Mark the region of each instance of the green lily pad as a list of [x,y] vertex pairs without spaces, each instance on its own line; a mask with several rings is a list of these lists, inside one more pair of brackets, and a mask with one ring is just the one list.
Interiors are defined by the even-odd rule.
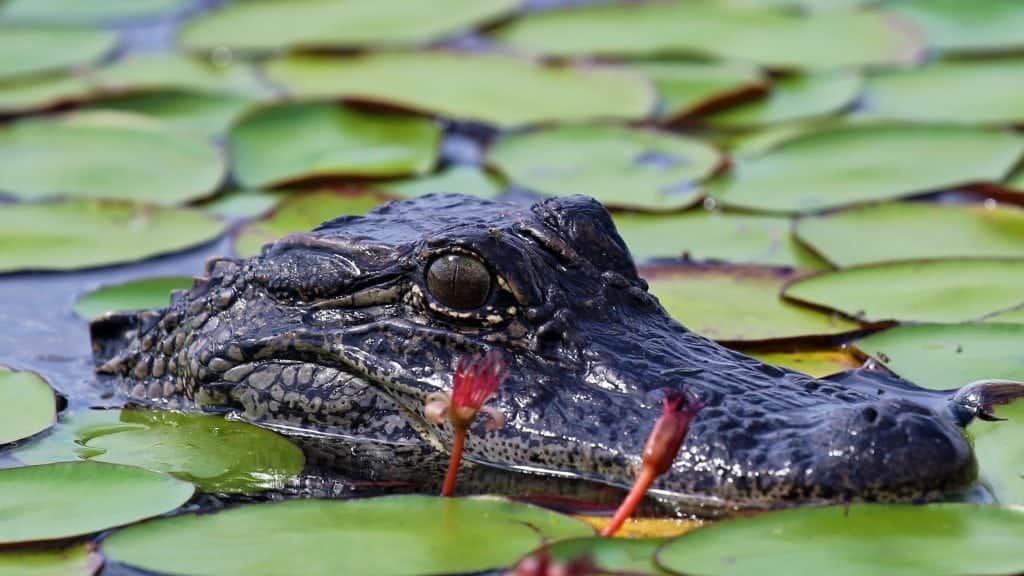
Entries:
[[927,324],[895,327],[858,340],[856,346],[902,377],[923,387],[942,390],[957,388],[977,380],[994,379],[1024,380],[1024,352],[1019,344],[1024,336],[1024,325],[1004,323],[984,323],[980,324]]
[[117,35],[111,32],[63,27],[40,27],[0,26],[0,79],[8,79],[12,77],[58,71],[84,65],[98,60],[114,49],[117,43]]
[[1024,58],[1007,59],[935,62],[920,68],[882,73],[869,77],[864,99],[864,114],[873,117],[929,122],[943,122],[973,124],[1011,125],[1024,124],[1024,100],[1015,96],[1024,91]]
[[858,368],[862,365],[862,360],[848,348],[840,348],[836,349],[811,349],[788,352],[760,352],[752,351],[747,354],[769,364],[785,367],[814,377],[819,378]]
[[1002,52],[1013,51],[1024,48],[1024,5],[1016,0],[973,0],[966,2],[959,0],[901,0],[887,3],[886,9],[906,19],[923,31],[929,47],[948,52],[969,53]]
[[826,273],[799,280],[787,287],[784,294],[787,299],[834,310],[865,321],[962,322],[980,318],[1024,303],[1024,294],[1018,289],[1024,282],[1024,261],[975,259],[971,260],[944,260],[870,265]]
[[240,256],[246,257],[258,254],[262,245],[276,240],[291,232],[308,231],[326,221],[342,215],[361,215],[383,203],[384,199],[374,194],[364,193],[341,193],[330,191],[318,192],[291,196],[283,202],[279,206],[269,218],[249,223],[242,227],[235,239],[235,251]]
[[440,143],[440,128],[433,122],[426,119],[379,113],[371,113],[325,103],[321,104],[287,104],[265,108],[244,117],[230,132],[229,145],[235,174],[243,186],[256,188],[278,185],[288,182],[319,177],[383,177],[425,173],[434,166]]
[[34,22],[72,24],[88,24],[127,20],[150,17],[166,13],[184,6],[189,0],[104,0],[100,1],[64,0],[7,0],[0,8],[0,21]]
[[651,210],[671,210],[693,205],[702,197],[699,182],[712,174],[723,161],[718,151],[700,141],[667,133],[611,126],[560,126],[535,132],[509,135],[495,143],[486,160],[514,183],[540,193],[555,195],[587,194],[606,204]]
[[654,89],[643,76],[618,69],[566,65],[548,66],[529,60],[493,53],[466,54],[440,51],[373,53],[352,57],[310,56],[292,56],[271,61],[266,68],[267,76],[300,98],[329,99],[342,98],[372,102],[506,127],[547,122],[566,122],[608,118],[634,120],[645,118],[657,103]]
[[990,506],[963,504],[937,504],[928,506],[860,505],[795,509],[715,524],[692,532],[665,545],[657,554],[657,563],[668,569],[693,574],[749,575],[766,576],[801,574],[829,574],[833,576],[880,574],[895,576],[930,574],[1016,574],[1024,569],[1024,559],[1016,545],[1024,538],[1024,516],[1021,512]]
[[177,251],[213,240],[224,231],[224,224],[198,211],[192,210],[140,206],[92,201],[53,202],[5,205],[0,215],[0,273],[23,270],[69,270],[128,262]]
[[648,75],[656,86],[660,102],[657,115],[661,118],[674,119],[689,116],[708,106],[760,90],[766,86],[767,80],[757,67],[747,64],[735,63],[646,62],[630,65],[629,68]]
[[734,107],[708,117],[706,121],[717,127],[759,126],[794,121],[835,114],[851,105],[858,96],[864,81],[859,73],[848,71],[839,71],[807,75],[800,75],[783,78],[773,83],[771,90],[763,99]]
[[1007,421],[987,422],[982,421],[972,423],[969,431],[974,440],[975,455],[978,460],[981,480],[990,488],[998,502],[1003,505],[1020,507],[1024,506],[1024,402],[1018,401],[1011,405],[996,407],[996,416]]
[[[801,219],[797,223],[795,232],[798,237],[835,266],[844,267],[883,262],[920,259],[997,257],[1024,258],[1024,211],[1018,208],[990,207],[980,205],[915,203],[883,204]],[[915,238],[929,240],[925,242],[907,241]]]
[[147,115],[160,120],[169,126],[208,137],[215,137],[223,134],[246,112],[254,106],[254,101],[240,96],[169,91],[165,92],[158,92],[131,94],[100,99],[87,107]]
[[46,76],[0,82],[0,114],[12,114],[44,109],[69,102],[86,100],[92,95],[92,87],[88,82],[79,76],[66,75],[48,75]]
[[225,48],[234,50],[267,52],[290,48],[355,48],[371,45],[423,44],[465,31],[508,14],[518,6],[518,0],[420,0],[413,2],[398,0],[380,0],[373,2],[338,2],[331,0],[267,0],[259,2],[235,3],[196,20],[185,27],[180,40],[187,49],[210,51]]
[[223,493],[252,493],[270,489],[279,489],[303,470],[305,459],[301,449],[276,433],[242,422],[226,420],[220,416],[163,411],[133,410],[91,410],[69,414],[61,419],[57,432],[12,454],[21,462],[36,464],[80,459],[128,465],[165,473],[191,483],[208,492]]
[[175,90],[206,94],[216,94],[255,97],[268,97],[271,93],[269,87],[260,81],[252,65],[235,61],[222,62],[205,60],[174,53],[150,53],[130,56],[104,68],[98,69],[89,78],[98,88],[107,92],[130,92]]
[[796,272],[786,269],[749,266],[682,266],[674,269],[662,268],[644,270],[651,290],[671,316],[691,330],[714,340],[732,342],[757,341],[831,335],[859,329],[858,324],[837,316],[798,306],[782,300],[780,294],[784,286],[798,276]]
[[0,445],[21,440],[48,429],[56,421],[56,400],[52,389],[44,379],[35,373],[14,371],[0,365]]
[[920,39],[900,26],[887,14],[870,11],[800,14],[785,10],[739,8],[710,2],[653,2],[645,4],[610,4],[539,12],[514,21],[496,31],[497,39],[519,49],[559,56],[594,55],[645,56],[674,55],[713,57],[725,60],[745,61],[782,69],[813,69],[908,63],[916,60],[921,52]]
[[794,240],[790,233],[792,220],[785,217],[701,210],[694,210],[679,214],[615,213],[613,218],[619,233],[626,242],[633,256],[641,259],[686,257],[693,260],[759,264],[791,267],[805,269],[824,269],[828,266],[806,248]]
[[178,507],[191,498],[195,488],[190,484],[164,475],[134,467],[96,462],[64,462],[60,463],[0,470],[0,544],[9,544],[61,539],[84,535],[166,513]]
[[0,128],[0,156],[6,158],[5,168],[0,174],[0,190],[22,200],[57,196],[114,199],[170,205],[186,202],[209,194],[218,186],[224,175],[225,167],[222,159],[215,149],[203,139],[179,132],[159,120],[141,115],[104,111],[85,111],[54,118],[25,119]]
[[75,302],[74,311],[84,319],[90,319],[104,313],[114,311],[130,311],[151,308],[166,307],[169,303],[169,297],[172,290],[189,288],[192,284],[192,277],[157,277],[155,278],[145,278],[98,289],[83,295]]
[[1013,323],[1024,324],[1024,307],[1016,307],[1005,311],[990,315],[985,317],[984,320],[988,322],[994,322]]
[[654,556],[657,549],[665,543],[665,539],[646,538],[640,539],[608,538],[576,538],[557,542],[531,553],[535,555],[547,554],[553,565],[569,565],[574,562],[587,562],[603,574],[627,574],[633,576],[669,574],[655,566]]
[[1012,133],[963,127],[930,125],[846,124],[800,133],[757,156],[738,158],[732,174],[718,183],[713,192],[724,205],[767,211],[806,212],[919,194],[975,183],[1002,181],[1024,153],[1024,140]]
[[438,194],[451,193],[464,194],[483,198],[492,199],[501,194],[502,188],[483,171],[474,167],[462,166],[454,166],[440,173],[415,179],[404,180],[382,183],[375,187],[391,195],[404,199],[412,198],[428,194]]
[[224,193],[203,204],[203,207],[208,213],[225,218],[243,218],[247,219],[261,217],[275,208],[289,195],[287,191],[243,190],[237,190]]
[[398,496],[346,501],[300,501],[244,506],[215,514],[201,515],[187,514],[124,529],[104,540],[101,551],[113,561],[147,570],[171,573],[234,575],[281,574],[294,572],[297,558],[302,558],[303,575],[399,575],[464,573],[498,569],[509,565],[526,552],[538,546],[543,540],[592,535],[592,528],[578,520],[531,506],[498,499],[459,499],[416,496]]
[[93,544],[86,543],[60,549],[14,549],[0,551],[0,576],[91,576],[98,573],[103,563],[102,556],[96,552]]

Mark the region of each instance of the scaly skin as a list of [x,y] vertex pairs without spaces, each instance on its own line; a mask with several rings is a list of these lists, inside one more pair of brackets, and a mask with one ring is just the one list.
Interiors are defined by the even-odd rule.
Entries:
[[647,289],[605,209],[589,197],[551,199],[528,208],[458,196],[430,196],[384,206],[363,217],[342,217],[266,246],[261,255],[245,260],[215,259],[190,291],[175,294],[168,309],[108,317],[92,326],[98,367],[134,399],[169,406],[238,413],[246,419],[299,433],[336,435],[337,454],[347,454],[345,437],[355,436],[398,447],[395,464],[412,465],[428,451],[445,451],[451,442],[450,428],[429,423],[422,412],[426,396],[450,387],[455,358],[499,348],[510,365],[509,375],[492,402],[508,417],[504,428],[487,432],[479,422],[468,439],[465,455],[474,462],[501,468],[567,475],[627,487],[633,479],[647,432],[659,413],[662,388],[685,388],[704,403],[671,470],[654,485],[701,513],[815,502],[862,500],[901,501],[936,498],[963,490],[976,480],[976,462],[961,427],[988,410],[991,389],[982,386],[957,394],[925,390],[881,373],[851,373],[839,378],[819,380],[747,357],[690,332],[671,319]]

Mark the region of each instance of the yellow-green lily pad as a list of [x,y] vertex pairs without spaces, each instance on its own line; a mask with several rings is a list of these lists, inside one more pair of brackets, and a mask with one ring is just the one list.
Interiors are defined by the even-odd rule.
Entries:
[[780,294],[784,286],[798,276],[796,272],[786,269],[750,266],[693,266],[669,268],[651,268],[643,270],[651,290],[672,317],[691,330],[714,340],[730,342],[745,342],[833,335],[857,330],[859,325],[836,315],[798,306],[782,300]]
[[100,59],[114,49],[117,43],[117,35],[111,32],[96,30],[65,27],[17,26],[0,25],[0,80],[8,80],[13,77],[53,72],[72,68],[88,64]]
[[1019,400],[1011,405],[995,407],[996,417],[1005,419],[1005,421],[986,422],[982,421],[972,423],[968,430],[974,441],[975,453],[979,463],[979,475],[982,482],[988,486],[999,503],[1006,506],[1024,507],[1024,401]]
[[185,574],[216,574],[221,576],[293,573],[297,559],[303,559],[301,573],[310,576],[323,575],[372,576],[471,573],[504,568],[544,541],[592,535],[594,531],[583,522],[536,507],[495,498],[475,499],[398,496],[345,501],[295,500],[281,503],[243,506],[209,515],[186,514],[125,529],[103,540],[102,553],[116,562],[151,571]]
[[80,112],[53,118],[33,118],[17,121],[0,128],[0,157],[5,158],[5,167],[0,173],[0,192],[25,200],[54,197],[115,199],[164,205],[175,205],[211,194],[224,178],[225,166],[219,153],[204,139],[177,131],[162,121],[143,115],[97,110]]
[[384,52],[345,57],[296,55],[273,60],[266,67],[267,77],[281,85],[295,97],[310,99],[349,99],[393,106],[465,120],[469,120],[509,127],[548,122],[564,122],[606,119],[638,120],[647,116],[656,105],[656,93],[643,75],[611,68],[566,65],[552,66],[521,58],[495,53],[470,54],[440,51],[420,52]]
[[103,563],[102,557],[91,543],[83,543],[64,548],[33,548],[0,550],[0,576],[91,576],[98,573]]
[[5,205],[0,212],[0,273],[24,270],[69,270],[128,262],[177,251],[211,241],[224,232],[224,224],[197,210],[138,206],[126,204],[82,200],[56,203],[32,203]]
[[784,367],[818,378],[824,377],[860,367],[862,363],[861,358],[847,347],[830,349],[818,349],[814,348],[803,350],[772,352],[747,351],[746,353],[766,363]]
[[130,466],[95,462],[63,462],[59,463],[0,470],[0,545],[62,539],[93,533],[166,513],[185,503],[193,495],[194,486],[166,475]]
[[0,82],[0,114],[12,114],[44,109],[70,102],[84,101],[92,95],[92,87],[85,79],[76,75],[57,74]]
[[89,74],[90,81],[99,89],[106,92],[131,92],[176,90],[205,94],[229,95],[265,98],[271,95],[271,89],[259,79],[252,64],[231,60],[207,60],[174,53],[143,53],[125,58]]
[[784,294],[787,299],[837,311],[862,321],[962,322],[977,319],[1024,303],[1024,294],[1020,290],[1024,277],[1024,260],[974,259],[970,260],[940,260],[870,265],[829,272],[796,281],[787,287]]
[[203,204],[203,208],[209,213],[224,218],[242,218],[247,219],[260,217],[271,211],[289,195],[287,191],[247,190],[233,190],[222,194]]
[[102,98],[91,103],[87,107],[141,114],[158,119],[172,127],[208,137],[221,136],[246,112],[255,106],[255,102],[245,97],[230,95],[172,91],[157,91]]
[[1011,207],[994,207],[979,205],[908,202],[883,204],[799,219],[795,231],[797,237],[834,265],[840,267],[904,260],[989,257],[1024,258],[1024,210]]
[[118,311],[131,311],[152,308],[166,307],[169,303],[169,297],[172,290],[189,288],[192,284],[192,277],[175,276],[177,277],[165,277],[145,278],[97,289],[83,295],[75,302],[74,309],[77,315],[85,319],[90,319],[107,312]]
[[902,0],[887,2],[886,10],[904,18],[923,32],[928,46],[944,52],[969,53],[1010,52],[1024,48],[1024,4],[1016,0],[971,0],[967,2],[960,0]]
[[768,81],[756,66],[739,63],[704,63],[656,61],[631,64],[628,68],[649,75],[656,88],[659,96],[658,117],[671,120],[686,117],[715,104],[762,90],[766,87]]
[[834,71],[815,74],[793,76],[782,78],[772,83],[769,93],[762,99],[730,108],[707,117],[706,121],[716,127],[735,127],[758,126],[802,120],[835,114],[850,106],[859,95],[863,84],[862,75],[851,71]]
[[166,14],[184,6],[189,0],[104,0],[100,1],[64,0],[7,0],[0,8],[0,21],[31,22],[70,24],[92,24],[125,21],[156,16]]
[[0,445],[17,441],[32,436],[49,428],[55,423],[57,410],[55,394],[47,382],[36,373],[24,371],[13,371],[0,365]]
[[608,126],[579,125],[558,127],[534,132],[507,135],[493,145],[487,158],[488,162],[515,184],[539,193],[558,196],[580,194],[591,195],[605,204],[650,210],[673,210],[693,205],[702,197],[700,182],[712,174],[720,165],[722,158],[717,150],[698,140],[663,132]]
[[879,124],[869,123],[828,126],[818,130],[801,131],[791,138],[777,143],[763,154],[737,158],[733,172],[713,187],[713,194],[725,205],[749,209],[785,212],[808,212],[921,194],[968,184],[1002,181],[1024,153],[1024,139],[1014,133],[956,126]]

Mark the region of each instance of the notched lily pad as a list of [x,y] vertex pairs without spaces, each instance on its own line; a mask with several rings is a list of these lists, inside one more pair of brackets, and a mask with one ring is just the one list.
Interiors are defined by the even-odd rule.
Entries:
[[61,539],[84,535],[169,512],[186,502],[193,494],[194,486],[165,475],[134,467],[96,462],[63,462],[59,463],[0,470],[0,544],[12,544]]
[[329,177],[386,177],[426,173],[434,165],[440,143],[440,129],[432,120],[382,113],[370,113],[332,104],[312,104],[292,103],[260,109],[244,117],[232,130],[229,137],[229,146],[235,174],[242,185],[248,187],[268,187],[305,179]]
[[688,266],[647,268],[643,272],[650,285],[650,290],[673,317],[689,329],[715,340],[729,342],[743,342],[828,336],[858,330],[860,325],[843,318],[783,301],[780,294],[786,284],[799,276],[798,272],[787,269],[751,266]]
[[112,110],[145,115],[158,119],[170,126],[185,131],[209,137],[221,136],[246,112],[256,106],[256,102],[244,97],[229,95],[171,91],[156,91],[103,98],[88,104],[86,108]]
[[[94,62],[113,50],[117,43],[117,36],[114,32],[64,27],[18,26],[0,25],[0,80],[7,80],[21,76],[59,71]],[[0,22],[2,22],[2,9],[0,7]]]
[[54,393],[48,383],[39,375],[29,371],[13,371],[0,364],[0,445],[17,441],[32,436],[49,428],[56,420],[57,405]]
[[767,352],[751,351],[744,351],[749,355],[769,364],[785,367],[808,375],[816,378],[820,378],[858,368],[863,364],[863,353],[858,350],[847,347],[828,349],[817,349],[813,348],[800,350]]
[[863,83],[861,75],[851,70],[785,77],[773,82],[767,95],[762,99],[740,105],[709,116],[704,120],[716,127],[735,127],[758,126],[803,120],[835,114],[847,107],[859,96]]
[[119,311],[129,311],[168,306],[170,292],[175,289],[185,289],[192,285],[192,277],[157,277],[155,278],[145,278],[96,289],[79,297],[74,306],[74,310],[82,319],[90,319],[106,312]]
[[629,69],[649,75],[659,94],[658,117],[670,121],[685,118],[701,110],[733,99],[752,95],[766,88],[767,80],[757,67],[748,64],[736,63],[645,62],[628,65]]
[[541,509],[500,499],[457,499],[416,496],[398,496],[346,501],[295,500],[281,503],[243,506],[215,514],[201,515],[189,514],[151,522],[120,531],[103,541],[103,553],[114,561],[146,570],[174,573],[233,575],[292,573],[297,558],[316,559],[302,564],[302,572],[309,575],[396,575],[465,573],[501,569],[544,541],[592,535],[594,530],[580,521]]
[[718,151],[700,141],[664,132],[609,126],[566,126],[529,133],[513,134],[500,140],[491,148],[487,161],[514,183],[539,193],[558,196],[580,194],[593,196],[605,204],[650,210],[672,210],[692,205],[701,198],[700,182],[712,174],[723,161]]
[[0,576],[91,576],[98,573],[103,563],[102,557],[91,543],[84,543],[65,548],[35,548],[0,550]]

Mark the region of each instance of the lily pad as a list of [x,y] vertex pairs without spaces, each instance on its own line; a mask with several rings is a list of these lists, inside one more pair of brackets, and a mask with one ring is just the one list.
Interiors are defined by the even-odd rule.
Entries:
[[196,20],[184,28],[181,40],[187,49],[211,51],[226,48],[233,50],[266,52],[290,48],[355,48],[373,45],[423,44],[472,29],[478,25],[497,19],[513,11],[520,3],[516,0],[419,0],[412,2],[401,0],[379,0],[372,2],[339,2],[332,0],[266,0],[259,2],[243,2],[230,5]]
[[701,210],[696,210],[678,214],[615,213],[613,219],[620,234],[626,242],[633,256],[641,259],[686,257],[698,261],[716,261],[784,266],[805,269],[822,269],[828,266],[790,235],[792,220],[785,217]]
[[140,279],[98,289],[85,294],[76,301],[74,310],[81,318],[90,319],[109,311],[129,311],[168,306],[170,292],[175,289],[184,289],[192,286],[192,277],[158,277]]
[[921,68],[881,73],[870,77],[865,95],[865,114],[874,117],[930,122],[951,122],[971,124],[1015,125],[1024,123],[1024,100],[1015,96],[1024,91],[1024,58],[979,61],[937,61]]
[[[800,219],[796,227],[796,236],[835,266],[844,267],[891,261],[946,258],[970,258],[989,257],[1024,258],[1024,210],[1017,208],[990,207],[979,205],[918,203],[884,204]],[[927,241],[908,241],[908,239],[927,239]]]
[[659,95],[658,117],[672,119],[689,116],[706,107],[764,89],[767,81],[758,68],[749,64],[729,63],[652,62],[632,64],[630,68],[646,74],[652,79]]
[[823,377],[858,368],[862,365],[862,360],[846,347],[834,349],[810,349],[797,351],[775,352],[763,352],[751,351],[746,353],[766,363],[784,367],[818,378]]
[[886,9],[906,19],[923,31],[929,47],[948,52],[968,53],[1007,52],[1024,48],[1024,4],[1016,0],[973,0],[969,2],[958,0],[901,0],[897,2],[888,2]]
[[831,335],[858,330],[858,324],[837,316],[798,306],[782,300],[780,294],[784,286],[798,276],[796,272],[786,269],[749,266],[682,266],[672,269],[645,269],[644,273],[651,290],[672,317],[691,330],[715,340],[729,342],[756,341]]
[[330,219],[344,215],[361,215],[385,202],[379,195],[365,193],[341,193],[329,191],[318,192],[293,196],[282,202],[269,218],[249,223],[242,227],[235,239],[235,250],[238,255],[245,257],[258,254],[262,245],[276,240],[292,232],[307,231]]
[[170,573],[233,575],[281,574],[294,572],[296,559],[301,557],[303,575],[398,575],[466,573],[503,568],[546,540],[594,534],[591,528],[578,520],[541,509],[498,499],[458,499],[417,496],[399,496],[346,501],[290,501],[281,503],[243,506],[215,514],[201,515],[188,514],[152,522],[119,531],[103,541],[102,552],[114,561],[142,569]]
[[514,183],[540,193],[555,195],[587,194],[606,204],[651,210],[672,210],[692,205],[702,197],[699,182],[712,174],[723,160],[718,151],[700,141],[667,133],[610,126],[565,126],[535,132],[509,135],[497,142],[490,151],[487,161]]
[[92,462],[64,462],[60,463],[0,470],[0,544],[9,544],[61,539],[84,535],[169,512],[186,502],[195,491],[192,485],[165,475],[129,466]]
[[1024,351],[1020,346],[1024,333],[1024,324],[985,323],[981,324],[927,324],[895,327],[856,341],[857,347],[873,357],[898,375],[923,387],[942,390],[957,388],[977,380],[992,379],[1024,380]]
[[0,365],[0,445],[21,440],[48,429],[56,421],[56,400],[52,389],[44,379],[35,373],[12,371]]
[[294,181],[319,177],[382,177],[426,173],[434,164],[440,144],[440,128],[430,120],[382,113],[371,113],[326,103],[322,104],[287,104],[265,108],[243,118],[230,133],[229,145],[235,173],[241,184],[247,187],[268,187]]
[[1024,303],[1024,294],[1020,290],[1024,277],[1024,261],[978,259],[974,260],[943,260],[872,265],[826,273],[799,280],[787,287],[784,294],[787,299],[834,310],[864,321],[962,322],[980,318]]
[[552,564],[563,566],[582,561],[595,568],[602,574],[628,574],[632,576],[669,574],[655,565],[654,556],[657,549],[665,543],[664,539],[647,538],[643,539],[601,538],[580,538],[560,541],[535,551],[534,556],[547,554]]
[[404,180],[382,183],[376,187],[389,194],[403,199],[412,198],[428,194],[457,193],[492,199],[498,196],[502,191],[501,187],[483,171],[474,167],[462,166],[454,166],[440,173],[415,179]]
[[999,312],[985,317],[984,320],[988,322],[999,322],[1024,324],[1024,306],[1020,307],[1016,307],[1003,312]]
[[243,190],[236,190],[224,193],[205,203],[203,207],[208,213],[225,218],[242,218],[246,219],[260,217],[271,211],[289,195],[287,191]]
[[4,169],[0,174],[0,191],[21,199],[33,199],[57,196],[114,199],[170,205],[186,202],[209,194],[218,186],[224,175],[225,166],[218,152],[203,139],[179,132],[159,120],[142,115],[103,111],[86,111],[53,118],[35,118],[22,120],[0,128],[0,155],[6,159]]
[[159,91],[104,98],[93,103],[88,108],[95,108],[142,114],[161,120],[169,126],[208,137],[215,137],[224,134],[241,116],[255,105],[254,101],[241,96],[170,91]]
[[966,504],[938,504],[928,506],[862,505],[796,509],[719,523],[688,534],[665,545],[657,554],[658,564],[677,573],[772,576],[799,573],[838,576],[873,574],[896,576],[928,574],[1015,574],[1024,569],[1024,558],[1015,544],[1024,538],[1024,514],[998,507]]
[[557,56],[595,55],[644,56],[675,55],[713,57],[725,60],[745,61],[782,69],[813,69],[908,63],[916,60],[921,52],[920,39],[903,28],[887,14],[871,11],[801,14],[785,10],[744,8],[707,2],[653,2],[644,4],[610,4],[539,12],[514,21],[496,31],[497,39],[519,49]]
[[99,571],[103,563],[102,556],[96,552],[92,544],[84,543],[61,549],[15,549],[0,551],[0,576],[91,576]]
[[6,80],[13,77],[58,71],[84,65],[98,60],[114,49],[117,43],[117,35],[111,32],[63,27],[46,27],[0,26],[0,79]]
[[741,105],[710,116],[705,120],[716,127],[732,127],[757,126],[794,121],[835,114],[850,106],[859,95],[863,84],[861,74],[849,71],[840,71],[806,75],[799,75],[783,78],[773,83],[770,92],[763,99]]
[[146,53],[119,60],[110,66],[99,69],[90,75],[90,81],[105,92],[132,92],[177,90],[198,93],[258,97],[268,97],[271,93],[270,88],[259,80],[252,65],[235,61],[206,60],[173,53]]
[[23,270],[69,270],[128,262],[177,251],[211,241],[223,232],[224,224],[196,210],[149,207],[91,201],[55,202],[5,205],[0,215],[0,273]]
[[914,195],[975,183],[1002,181],[1024,153],[1024,140],[1013,133],[954,126],[873,124],[839,125],[802,133],[777,144],[762,155],[737,158],[733,173],[714,188],[714,194],[724,205],[767,211],[806,212]]
[[79,76],[67,75],[49,75],[40,77],[34,77],[12,81],[0,82],[0,114],[12,114],[44,109],[68,102],[85,100],[92,95],[92,87],[88,82]]
[[0,8],[0,21],[34,22],[72,24],[89,24],[145,18],[167,13],[184,6],[189,0],[106,0],[98,1],[66,0],[7,0]]
[[644,76],[616,69],[567,65],[549,66],[528,60],[494,53],[469,54],[439,51],[422,52],[383,52],[350,57],[313,56],[291,56],[271,61],[266,68],[267,76],[300,98],[327,99],[343,98],[371,102],[508,127],[547,122],[568,122],[603,118],[637,120],[646,117],[656,104],[656,94]]
[[971,423],[969,431],[974,440],[975,453],[978,460],[981,480],[989,487],[1000,504],[1009,506],[1024,507],[1024,402],[1018,401],[1011,405],[996,407],[996,416],[1007,421]]

